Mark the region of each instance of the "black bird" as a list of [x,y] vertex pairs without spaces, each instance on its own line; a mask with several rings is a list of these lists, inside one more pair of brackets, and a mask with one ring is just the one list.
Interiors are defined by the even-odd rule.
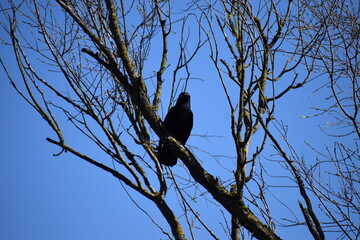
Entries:
[[[182,92],[179,96],[175,106],[170,109],[165,118],[163,123],[165,127],[175,139],[179,141],[184,145],[189,137],[193,126],[193,114],[190,107],[190,94],[186,92]],[[177,157],[160,139],[157,156],[159,161],[164,165],[172,167],[172,166],[176,165],[177,161]]]

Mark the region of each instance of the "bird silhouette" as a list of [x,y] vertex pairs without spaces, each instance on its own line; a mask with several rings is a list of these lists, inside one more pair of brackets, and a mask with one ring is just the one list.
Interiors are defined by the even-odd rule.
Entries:
[[[175,139],[179,141],[184,145],[188,139],[190,135],[193,125],[193,114],[191,110],[190,103],[190,94],[186,92],[181,92],[177,100],[176,105],[169,110],[163,122],[165,127]],[[177,157],[160,139],[157,156],[160,163],[164,165],[172,167],[177,164]]]

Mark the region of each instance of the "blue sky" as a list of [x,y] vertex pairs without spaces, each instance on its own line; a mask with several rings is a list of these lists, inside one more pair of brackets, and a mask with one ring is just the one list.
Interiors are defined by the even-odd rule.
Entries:
[[[0,146],[0,239],[12,240],[47,239],[142,239],[167,239],[131,201],[117,179],[66,152],[56,157],[52,156],[60,150],[46,141],[46,137],[55,137],[51,130],[41,118],[15,91],[10,84],[2,68],[0,74],[0,107],[2,111],[0,122],[1,129]],[[225,103],[224,95],[216,73],[202,62],[209,55],[204,51],[196,57],[190,67],[193,76],[204,80],[191,80],[187,90],[192,96],[192,107],[195,117],[193,133],[188,142],[190,146],[201,148],[212,153],[231,153],[232,141],[230,137],[229,118],[230,112]],[[312,91],[321,85],[324,79],[319,79],[299,90],[294,91],[278,101],[275,117],[289,126],[289,138],[300,154],[304,154],[305,158],[314,160],[314,154],[306,146],[305,141],[320,148],[325,144],[331,144],[334,140],[323,135],[318,125],[326,127],[326,117],[304,119],[300,117],[315,113],[308,107],[317,106],[330,93],[325,90],[310,98]],[[212,226],[222,240],[225,235],[219,222],[224,223],[220,212],[211,210],[212,205],[201,201],[197,206],[204,215],[204,219]],[[285,239],[309,239],[309,234],[305,227],[278,228],[279,235]],[[0,57],[16,79],[20,80],[13,55],[9,46],[0,45]],[[214,159],[205,154],[195,150],[207,170],[216,176],[225,174]],[[132,196],[169,231],[163,219],[152,203],[130,190]],[[282,199],[290,204],[297,204],[297,189],[288,190],[274,189],[274,193],[289,194]],[[64,128],[71,142],[82,141],[63,120]],[[169,98],[169,82],[164,85],[163,99],[165,109]],[[180,166],[175,166],[172,172],[187,177]],[[270,168],[268,172],[277,173],[276,163],[268,162]],[[274,215],[290,214],[285,210],[274,208]],[[176,196],[173,192],[166,198],[177,203]],[[199,232],[198,239],[208,239],[207,233]],[[275,153],[269,142],[265,154]],[[91,146],[78,143],[86,151],[92,151]],[[212,135],[221,137],[205,139],[198,135]],[[225,166],[231,166],[231,160],[223,159]],[[44,76],[52,76],[47,71],[43,71]],[[349,137],[348,144],[353,141]],[[296,206],[294,212],[298,213]]]

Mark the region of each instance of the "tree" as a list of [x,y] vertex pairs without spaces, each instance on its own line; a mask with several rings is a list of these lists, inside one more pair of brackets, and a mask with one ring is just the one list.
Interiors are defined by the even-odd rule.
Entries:
[[[360,30],[359,5],[351,1],[324,1],[299,1],[304,7],[302,21],[304,25],[303,33],[308,43],[315,34],[321,33],[322,39],[318,44],[319,48],[315,51],[308,52],[315,61],[314,68],[320,78],[324,77],[329,80],[313,92],[317,93],[323,91],[327,94],[321,105],[313,108],[317,111],[314,115],[305,117],[315,117],[321,115],[327,115],[328,121],[328,128],[323,130],[325,134],[338,139],[331,146],[327,145],[323,151],[308,145],[318,156],[315,162],[311,164],[306,164],[298,158],[302,174],[308,185],[309,189],[319,201],[319,207],[329,220],[328,231],[341,232],[341,237],[347,239],[358,238],[360,230],[355,220],[359,214],[359,190],[358,160],[360,155],[358,141],[360,137],[359,119],[358,112],[360,108],[359,73],[359,58]],[[329,176],[332,182],[338,183],[337,187],[330,186]]]
[[[6,21],[2,25],[10,37],[22,81],[15,79],[7,72],[11,83],[17,91],[42,117],[55,133],[55,137],[48,137],[47,141],[61,148],[57,155],[69,153],[111,174],[126,186],[154,203],[166,220],[171,232],[156,224],[168,238],[182,239],[195,238],[195,227],[200,226],[215,239],[219,239],[215,230],[208,226],[195,207],[197,201],[213,202],[212,207],[224,213],[224,219],[231,218],[231,226],[224,227],[230,239],[238,239],[247,232],[258,239],[280,239],[275,226],[288,226],[305,225],[314,239],[325,239],[325,220],[328,216],[336,225],[334,229],[349,238],[358,237],[359,231],[353,218],[360,210],[352,202],[359,197],[356,186],[360,175],[356,175],[358,150],[350,151],[345,145],[338,145],[344,156],[326,154],[340,171],[332,175],[342,180],[344,189],[351,186],[342,199],[329,185],[319,190],[322,178],[316,178],[314,169],[322,174],[321,169],[306,164],[296,153],[287,137],[286,127],[276,115],[281,99],[307,84],[320,65],[330,77],[329,83],[340,111],[351,126],[349,134],[358,133],[357,111],[359,100],[357,80],[359,72],[356,58],[358,50],[350,33],[342,35],[345,44],[343,48],[348,66],[345,76],[334,74],[343,58],[337,58],[332,43],[339,41],[325,25],[327,14],[319,15],[320,25],[312,21],[320,10],[301,1],[294,5],[292,1],[261,1],[257,3],[234,1],[174,3],[167,1],[68,1],[23,1],[19,4],[9,0],[9,8],[2,7]],[[229,110],[229,133],[223,135],[232,141],[233,146],[217,153],[203,147],[182,145],[167,132],[161,121],[160,113],[166,114],[164,93],[170,95],[169,108],[180,91],[188,89],[197,81],[196,71],[200,61],[218,75],[211,80],[203,80],[207,84],[219,84],[223,91],[214,99],[225,104]],[[291,220],[288,216],[277,216],[272,212],[283,202],[280,195],[276,204],[272,202],[273,186],[285,186],[296,187],[299,204],[286,206],[291,212],[300,211],[304,219]],[[182,171],[190,175],[188,180],[169,168],[161,166],[156,157],[156,148],[159,138],[180,158],[183,165]],[[72,134],[77,134],[102,151],[103,156],[94,156],[91,148],[84,149],[64,131],[70,123],[73,127]],[[342,98],[336,84],[338,76],[352,80],[352,97]],[[337,196],[337,202],[346,202],[347,212],[339,205],[339,215],[332,217],[331,195]],[[215,159],[221,168],[221,172],[207,170],[207,159]],[[269,171],[274,155],[280,172],[273,177]],[[178,206],[173,207],[168,198],[176,193],[179,199]],[[345,105],[349,99],[353,101],[354,111],[350,115]],[[330,55],[318,57],[324,48],[329,48]],[[348,8],[335,8],[341,13],[347,13]],[[319,202],[324,207],[320,210],[313,208]],[[359,20],[348,18],[347,24]],[[179,207],[185,217],[180,220]],[[324,111],[331,113],[335,105]],[[27,33],[23,26],[27,26],[31,31]],[[213,136],[203,135],[204,140]],[[40,68],[49,71],[45,75]],[[1,61],[5,72],[7,66]]]

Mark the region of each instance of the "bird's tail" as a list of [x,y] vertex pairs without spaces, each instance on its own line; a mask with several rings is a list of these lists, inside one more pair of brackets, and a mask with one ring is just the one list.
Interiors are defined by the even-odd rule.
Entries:
[[159,162],[164,165],[172,167],[172,166],[176,165],[177,161],[177,157],[169,148],[162,144],[163,145],[160,145],[157,155]]

